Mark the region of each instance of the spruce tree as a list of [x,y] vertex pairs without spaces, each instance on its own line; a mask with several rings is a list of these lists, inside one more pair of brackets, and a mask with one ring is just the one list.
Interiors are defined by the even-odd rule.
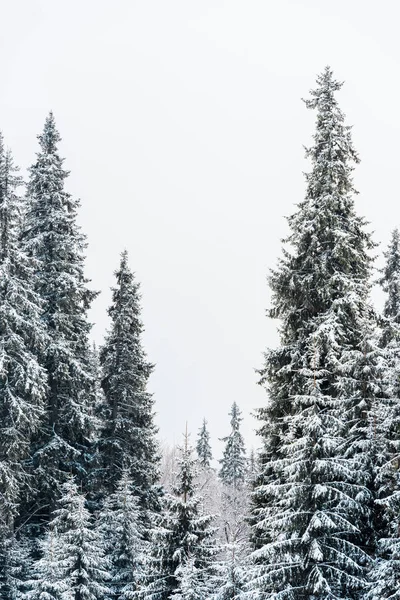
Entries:
[[105,556],[105,551],[102,538],[93,527],[92,520],[89,512],[85,506],[85,497],[79,493],[76,484],[71,480],[62,485],[62,496],[58,503],[58,507],[54,512],[54,516],[49,525],[49,530],[45,539],[41,542],[42,556],[34,566],[35,579],[31,596],[36,600],[103,600],[110,593],[106,583],[109,578],[109,563]]
[[111,319],[111,327],[100,353],[100,359],[102,371],[102,386],[105,397],[102,419],[104,424],[99,443],[100,464],[99,479],[104,494],[115,492],[123,470],[127,472],[133,486],[134,492],[139,498],[143,509],[155,509],[157,505],[157,491],[155,485],[158,478],[158,466],[159,458],[153,414],[153,398],[146,388],[148,379],[154,367],[148,362],[141,341],[143,326],[140,315],[140,298],[139,287],[128,264],[128,255],[125,250],[121,256],[120,266],[116,273],[117,285],[113,288],[112,303],[109,312]]
[[163,500],[163,510],[158,519],[157,526],[153,529],[150,544],[150,551],[147,559],[146,572],[146,581],[142,589],[141,596],[147,600],[168,600],[174,594],[182,594],[189,578],[195,573],[198,588],[206,586],[212,573],[212,562],[217,550],[214,538],[215,530],[212,526],[212,516],[201,513],[201,498],[194,487],[195,469],[195,461],[192,457],[192,450],[185,435],[185,446],[180,448],[179,469],[177,476],[177,481],[172,494],[167,494]]
[[14,523],[23,490],[28,486],[28,476],[26,468],[26,461],[29,455],[29,447],[31,436],[39,430],[42,416],[46,391],[46,374],[39,364],[36,356],[44,347],[46,343],[45,331],[40,321],[41,303],[33,288],[32,283],[36,263],[25,254],[20,246],[19,231],[23,202],[18,195],[18,189],[23,183],[14,164],[11,153],[4,148],[3,139],[0,133],[0,562],[4,565],[6,541],[13,533]]
[[196,445],[196,449],[200,465],[204,468],[209,468],[212,457],[212,453],[210,443],[210,436],[209,432],[207,428],[207,422],[204,417],[202,426],[199,431]]
[[369,430],[371,402],[377,386],[376,350],[365,347],[373,326],[374,315],[368,303],[372,242],[364,220],[357,215],[354,209],[352,171],[359,159],[352,145],[350,128],[344,125],[344,116],[334,96],[342,85],[334,79],[329,67],[318,78],[306,107],[317,110],[317,120],[313,146],[306,151],[313,168],[307,176],[307,194],[294,215],[289,218],[290,234],[287,241],[292,247],[285,250],[278,269],[270,276],[273,306],[269,316],[281,319],[280,347],[265,354],[265,367],[261,371],[261,383],[267,385],[269,404],[259,412],[263,442],[259,475],[253,497],[254,565],[249,591],[258,589],[262,597],[296,600],[315,598],[345,600],[356,597],[365,590],[365,567],[370,561],[364,548],[371,540],[372,481]]
[[133,484],[125,471],[122,475],[116,491],[106,498],[104,505],[99,515],[96,526],[97,530],[104,540],[104,547],[111,564],[110,569],[111,578],[109,584],[112,595],[116,600],[129,600],[143,579],[143,572],[144,554],[147,546],[143,539],[143,533],[140,516],[140,511],[137,498],[132,493]]
[[21,517],[22,522],[32,515],[34,521],[47,520],[60,494],[60,486],[70,472],[75,474],[85,486],[94,426],[93,420],[94,384],[90,370],[88,337],[91,327],[87,319],[87,312],[96,294],[87,288],[88,281],[84,275],[84,256],[86,241],[77,224],[78,201],[74,200],[64,189],[65,180],[69,174],[64,168],[57,147],[61,139],[56,128],[54,117],[51,112],[46,120],[43,133],[38,136],[40,147],[36,162],[30,169],[30,178],[28,186],[27,207],[23,228],[23,246],[28,255],[38,261],[34,279],[37,292],[42,300],[41,318],[46,328],[49,341],[40,359],[47,371],[48,391],[46,402],[46,413],[39,433],[32,442],[32,468],[37,493],[29,496]]
[[246,476],[246,451],[243,437],[240,431],[240,424],[242,420],[241,413],[238,405],[234,402],[229,413],[231,417],[231,430],[230,434],[222,439],[225,444],[225,448],[223,453],[223,457],[220,461],[221,467],[219,475],[222,481],[225,485],[231,486],[235,489],[239,487],[244,483]]
[[386,262],[380,281],[386,296],[381,323],[380,345],[384,354],[384,396],[374,417],[373,425],[375,446],[378,452],[374,463],[375,487],[376,492],[375,511],[380,517],[377,528],[377,556],[370,577],[372,585],[367,598],[371,600],[394,598],[399,598],[400,574],[400,483],[399,466],[400,444],[400,298],[400,233],[395,229],[388,249],[385,255]]

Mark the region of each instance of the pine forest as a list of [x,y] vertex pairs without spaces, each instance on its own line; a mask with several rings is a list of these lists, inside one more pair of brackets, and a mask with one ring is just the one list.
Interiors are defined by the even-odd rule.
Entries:
[[[93,346],[89,310],[98,293],[85,275],[87,239],[79,224],[80,202],[68,192],[68,174],[59,151],[61,138],[52,111],[46,118],[27,177],[23,179],[4,138],[0,136],[0,600],[400,600],[400,232],[394,228],[388,249],[383,249],[383,270],[374,266],[379,252],[368,222],[356,211],[353,172],[360,160],[338,99],[342,85],[326,66],[304,103],[313,113],[315,125],[311,145],[305,149],[307,165],[303,198],[294,199],[295,209],[287,219],[288,231],[277,265],[267,276],[272,299],[266,315],[279,323],[279,344],[272,348],[266,339],[264,356],[254,368],[265,394],[263,407],[256,409],[258,446],[252,450],[244,438],[242,408],[234,401],[224,423],[218,423],[222,452],[216,454],[209,428],[210,414],[190,432],[183,414],[181,444],[171,447],[162,446],[155,418],[157,406],[147,382],[156,368],[144,350],[141,287],[135,275],[135,258],[122,248],[116,260],[109,316],[110,325],[100,347]],[[372,287],[379,286],[384,297],[383,311],[378,311],[371,299]]]

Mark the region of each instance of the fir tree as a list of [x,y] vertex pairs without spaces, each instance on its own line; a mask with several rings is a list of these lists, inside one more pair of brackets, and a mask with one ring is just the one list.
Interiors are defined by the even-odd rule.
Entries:
[[215,582],[216,586],[216,591],[211,598],[214,600],[241,600],[245,598],[246,576],[246,565],[244,557],[244,544],[234,542],[225,546],[225,558],[218,566],[218,574]]
[[204,418],[202,426],[199,431],[198,436],[196,447],[198,457],[200,465],[204,468],[209,468],[212,457],[212,453],[210,443],[210,436],[209,432],[207,428],[207,422]]
[[236,402],[234,402],[229,413],[231,417],[231,430],[230,435],[221,439],[225,444],[225,448],[223,453],[223,457],[220,461],[221,467],[219,475],[222,481],[225,485],[231,486],[235,489],[244,483],[246,476],[246,452],[243,437],[240,431],[240,424],[242,420],[240,410]]
[[381,325],[380,345],[384,354],[384,373],[385,394],[374,416],[373,426],[375,447],[377,447],[377,455],[374,462],[375,488],[376,492],[375,513],[380,516],[377,529],[377,558],[369,577],[373,584],[367,598],[371,600],[399,598],[400,572],[400,480],[399,469],[400,447],[400,319],[400,241],[398,229],[393,232],[388,250],[385,254],[386,262],[380,281],[386,296]]
[[143,539],[143,534],[140,517],[140,512],[137,499],[132,493],[132,484],[126,472],[123,472],[121,480],[118,485],[116,492],[107,497],[97,523],[97,529],[104,540],[105,551],[111,563],[110,571],[111,577],[109,584],[113,597],[119,600],[129,600],[140,584],[143,577],[143,564],[146,545]]
[[103,420],[104,426],[99,444],[99,450],[102,461],[100,475],[104,493],[114,492],[123,470],[127,472],[134,488],[134,492],[139,498],[143,509],[153,509],[157,507],[157,497],[155,485],[158,478],[158,447],[155,436],[157,431],[153,419],[153,400],[151,394],[146,390],[147,382],[154,366],[147,361],[141,342],[143,326],[140,316],[140,302],[139,285],[129,267],[127,251],[123,251],[120,266],[116,273],[117,285],[113,290],[112,304],[109,310],[112,324],[100,354],[102,373],[102,386],[105,397],[105,405],[103,411]]
[[255,544],[258,548],[253,554],[254,569],[248,590],[258,589],[261,597],[284,600],[318,598],[339,600],[353,598],[365,588],[365,566],[369,560],[363,547],[371,541],[372,482],[369,431],[371,400],[376,390],[378,374],[375,350],[366,346],[374,317],[368,302],[372,242],[365,228],[365,221],[356,215],[353,201],[352,164],[359,160],[352,144],[350,128],[344,125],[344,116],[334,96],[341,86],[327,67],[317,80],[317,86],[306,106],[318,112],[314,145],[306,152],[312,163],[312,170],[307,176],[307,195],[295,214],[289,218],[291,251],[285,250],[279,268],[269,277],[274,299],[270,317],[281,319],[281,343],[279,349],[267,352],[260,382],[267,385],[270,403],[259,414],[263,444],[259,474],[253,499],[253,520]]
[[45,332],[40,320],[41,303],[32,286],[32,281],[36,264],[21,249],[19,239],[19,227],[22,211],[22,200],[17,194],[18,187],[22,184],[10,152],[4,149],[3,140],[0,133],[0,545],[13,532],[14,522],[23,489],[27,484],[27,475],[24,463],[28,457],[30,440],[33,434],[38,431],[41,421],[46,390],[46,374],[37,361],[36,354],[45,346],[46,340]]
[[74,200],[63,188],[68,174],[65,170],[57,148],[60,138],[51,112],[45,123],[43,132],[39,137],[40,149],[36,162],[31,168],[28,188],[27,209],[23,230],[23,242],[25,251],[38,262],[35,277],[36,290],[42,299],[43,307],[41,317],[47,331],[49,342],[41,357],[48,374],[48,389],[46,415],[40,431],[32,443],[33,469],[37,494],[30,497],[21,517],[22,522],[31,514],[35,514],[34,520],[41,519],[47,520],[60,493],[60,486],[68,473],[73,472],[85,483],[90,447],[94,426],[92,414],[93,406],[94,385],[89,366],[89,346],[88,337],[91,327],[87,319],[87,312],[96,294],[87,288],[88,281],[84,275],[84,252],[87,244],[77,224],[78,201]]
[[35,600],[103,600],[110,592],[104,583],[109,579],[108,562],[104,555],[104,546],[101,538],[93,527],[90,515],[85,506],[85,497],[78,493],[76,484],[72,481],[67,481],[62,487],[63,494],[58,504],[59,508],[54,512],[54,517],[49,525],[49,531],[42,544],[43,557],[35,564],[35,571],[36,579],[34,583],[32,595]]
[[195,468],[195,462],[192,456],[192,449],[189,447],[186,434],[184,447],[180,448],[179,469],[177,481],[172,494],[166,495],[164,499],[164,508],[158,522],[152,533],[150,551],[147,563],[147,580],[142,589],[141,596],[148,600],[168,600],[174,594],[182,594],[187,586],[188,579],[195,573],[198,589],[209,581],[212,570],[212,561],[217,550],[214,540],[215,529],[211,525],[213,517],[200,513],[201,497],[197,494],[194,486]]

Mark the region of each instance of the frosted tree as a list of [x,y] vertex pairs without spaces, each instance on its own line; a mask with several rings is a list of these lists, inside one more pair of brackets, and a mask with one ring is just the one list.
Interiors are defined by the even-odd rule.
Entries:
[[139,498],[143,509],[154,509],[157,505],[157,494],[155,485],[158,478],[158,468],[159,458],[153,414],[153,398],[147,390],[147,382],[154,366],[147,361],[141,341],[143,326],[140,315],[140,300],[139,285],[129,267],[127,251],[121,254],[120,266],[116,273],[117,285],[113,288],[112,303],[109,312],[111,319],[111,328],[101,349],[100,358],[102,370],[102,387],[104,391],[105,401],[102,418],[104,425],[99,443],[99,452],[101,457],[100,472],[100,481],[105,493],[114,492],[123,470],[127,472],[134,488],[134,492]]
[[85,505],[85,497],[78,492],[76,484],[71,480],[62,485],[62,495],[49,526],[49,531],[42,544],[42,557],[36,564],[34,569],[36,577],[33,587],[32,595],[35,600],[102,600],[110,593],[106,583],[109,578],[109,563],[105,556],[105,551],[102,538],[93,527],[90,515]]
[[375,415],[373,423],[374,438],[377,454],[375,461],[375,477],[377,526],[375,527],[377,535],[377,558],[370,574],[372,584],[370,592],[367,597],[371,600],[400,598],[399,588],[400,584],[400,482],[399,468],[400,462],[400,314],[400,239],[398,229],[393,231],[391,242],[385,256],[386,261],[380,282],[386,294],[386,297],[381,324],[381,335],[380,342],[385,358],[384,364],[385,372],[384,378],[385,394]]
[[204,575],[201,569],[196,568],[195,563],[196,561],[189,557],[176,569],[177,589],[170,597],[171,600],[203,600],[210,597],[210,587],[204,579]]
[[199,431],[196,445],[196,449],[200,465],[204,468],[209,468],[212,457],[212,453],[210,443],[210,436],[209,432],[207,428],[207,422],[204,418],[202,426]]
[[183,593],[188,579],[196,572],[197,589],[207,584],[211,576],[213,559],[217,551],[214,538],[215,529],[212,525],[212,516],[201,513],[201,498],[197,493],[194,485],[195,473],[195,462],[186,434],[184,447],[179,450],[180,455],[178,460],[179,468],[173,494],[167,494],[164,499],[164,504],[162,512],[158,518],[157,526],[153,530],[150,542],[150,550],[147,561],[146,572],[146,580],[141,591],[141,596],[147,600],[168,600],[174,594]]
[[46,328],[49,340],[41,358],[48,375],[48,393],[46,399],[46,414],[39,433],[32,443],[32,464],[37,494],[29,496],[27,505],[22,514],[23,521],[31,514],[35,514],[34,520],[48,520],[60,492],[60,485],[71,471],[85,484],[91,440],[94,427],[92,414],[94,398],[94,386],[89,364],[89,346],[88,337],[91,327],[87,319],[87,312],[96,294],[87,288],[88,281],[84,275],[84,256],[86,241],[77,224],[78,201],[74,200],[63,188],[68,172],[64,170],[57,146],[61,139],[56,128],[54,117],[51,112],[46,120],[43,132],[38,136],[40,147],[36,162],[30,169],[26,212],[22,238],[25,251],[38,262],[35,274],[36,290],[42,300],[41,318]]
[[344,600],[363,592],[365,587],[365,569],[369,559],[364,547],[371,542],[372,479],[369,434],[371,399],[377,383],[377,366],[375,349],[367,346],[374,316],[368,302],[372,241],[354,207],[352,171],[358,158],[352,144],[350,128],[346,126],[335,96],[341,85],[334,78],[329,67],[318,78],[307,107],[317,111],[317,120],[313,146],[306,151],[313,168],[307,176],[307,194],[294,215],[289,218],[290,234],[286,241],[292,247],[285,249],[278,268],[270,277],[273,306],[269,316],[281,319],[279,347],[266,353],[260,381],[268,389],[268,405],[259,412],[263,445],[260,457],[260,470],[253,497],[253,538],[256,549],[252,556],[254,567],[247,591],[258,591],[261,598],[285,600],[313,598]]
[[25,600],[29,591],[29,582],[31,577],[32,567],[32,541],[25,539],[17,539],[16,536],[7,537],[4,557],[5,559],[0,570],[0,597],[3,600]]
[[231,417],[231,430],[230,434],[221,440],[226,444],[223,453],[223,457],[220,461],[221,467],[219,475],[223,483],[234,488],[240,487],[244,482],[246,477],[246,451],[243,437],[240,431],[240,424],[242,420],[241,413],[238,405],[234,402],[229,413]]
[[41,308],[40,299],[35,292],[32,284],[36,263],[21,250],[19,240],[19,226],[22,210],[22,200],[17,193],[22,181],[15,166],[10,152],[5,150],[2,137],[0,133],[0,542],[12,534],[14,522],[21,496],[21,490],[29,485],[24,464],[29,455],[30,439],[39,429],[41,421],[46,391],[46,375],[35,355],[45,347],[46,335],[40,320]]
[[214,587],[216,591],[212,596],[212,600],[241,600],[245,598],[246,584],[246,569],[247,567],[243,549],[244,545],[237,542],[225,545],[224,551],[225,558],[217,566],[217,574]]
[[132,493],[132,483],[126,472],[123,472],[121,479],[117,486],[117,490],[106,498],[104,505],[99,515],[96,527],[103,539],[106,553],[111,563],[110,570],[111,577],[109,585],[113,597],[119,600],[129,600],[143,579],[143,573],[144,553],[146,549],[146,544],[143,539],[143,533],[140,516],[140,511],[137,498]]

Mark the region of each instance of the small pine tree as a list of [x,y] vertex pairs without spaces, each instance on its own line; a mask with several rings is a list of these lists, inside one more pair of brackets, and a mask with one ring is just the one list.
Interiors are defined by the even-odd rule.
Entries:
[[236,489],[244,483],[246,476],[246,452],[243,437],[240,431],[240,424],[242,420],[240,410],[236,402],[234,402],[229,413],[231,417],[231,430],[230,435],[221,439],[225,444],[225,448],[223,453],[223,457],[220,461],[221,467],[219,475],[223,483]]
[[183,593],[182,584],[185,588],[189,576],[195,572],[198,586],[206,584],[212,572],[212,562],[217,550],[214,539],[215,531],[211,524],[213,519],[210,515],[200,514],[201,498],[197,493],[194,486],[195,470],[195,461],[192,457],[192,450],[188,444],[188,438],[186,434],[184,447],[179,449],[179,471],[177,475],[177,481],[172,494],[167,494],[164,499],[164,509],[159,517],[158,526],[153,529],[151,540],[150,551],[146,565],[147,577],[141,593],[146,600],[167,600],[175,593]]
[[43,305],[41,317],[50,340],[40,358],[48,376],[48,392],[46,400],[46,413],[39,432],[31,444],[33,484],[20,518],[21,523],[28,520],[33,513],[35,520],[47,522],[61,492],[61,484],[72,471],[85,486],[92,438],[95,429],[93,419],[94,386],[89,364],[89,334],[91,326],[87,319],[87,312],[96,294],[87,288],[88,281],[84,275],[84,252],[86,248],[86,241],[77,224],[78,201],[74,200],[63,188],[68,172],[64,170],[57,146],[61,139],[55,124],[54,116],[51,112],[46,120],[43,132],[38,136],[40,147],[36,162],[31,168],[22,237],[24,250],[38,262],[34,280]]
[[210,443],[210,436],[209,432],[207,428],[207,422],[205,418],[204,418],[202,426],[199,431],[196,446],[197,453],[200,465],[204,468],[209,468],[212,457],[212,453]]
[[143,564],[146,545],[143,539],[143,533],[140,518],[140,511],[137,498],[132,494],[133,485],[126,471],[122,475],[115,492],[106,498],[104,505],[99,515],[96,527],[103,539],[106,553],[111,563],[110,571],[111,577],[109,585],[113,597],[119,600],[129,600],[140,584],[143,577]]
[[135,282],[133,272],[129,269],[127,252],[123,251],[120,266],[116,273],[117,285],[113,290],[112,304],[109,310],[112,324],[100,353],[102,372],[102,387],[104,391],[105,401],[102,418],[104,425],[99,443],[99,451],[101,459],[99,479],[104,494],[115,492],[119,480],[123,470],[127,471],[134,487],[134,492],[139,498],[144,510],[157,508],[157,495],[155,485],[158,478],[158,468],[159,458],[153,414],[153,402],[151,394],[146,390],[147,382],[154,366],[147,361],[141,342],[143,327],[140,317],[140,303],[139,284]]
[[218,572],[215,581],[216,592],[212,595],[212,600],[241,600],[245,598],[246,580],[246,563],[244,557],[244,544],[236,542],[226,545],[224,549],[225,559],[219,563],[217,570]]
[[85,497],[78,493],[76,484],[71,480],[62,485],[63,495],[58,504],[59,508],[54,512],[54,517],[49,525],[49,531],[42,545],[43,556],[35,565],[36,580],[34,586],[33,597],[38,600],[63,600],[67,598],[73,600],[102,600],[110,593],[105,583],[109,578],[109,563],[105,556],[103,541],[92,525],[91,517],[85,506]]

